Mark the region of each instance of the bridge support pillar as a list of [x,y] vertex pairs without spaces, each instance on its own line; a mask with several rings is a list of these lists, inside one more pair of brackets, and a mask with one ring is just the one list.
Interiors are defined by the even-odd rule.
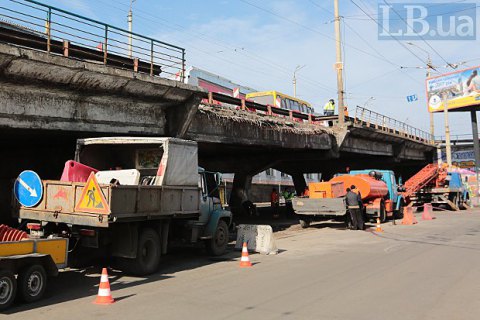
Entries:
[[230,199],[230,206],[234,214],[235,213],[241,213],[239,214],[246,213],[242,205],[242,204],[249,199],[249,193],[252,183],[252,179],[255,174],[248,174],[244,172],[236,172],[234,176],[231,194]]
[[307,184],[304,176],[303,173],[295,173],[291,174],[294,185],[297,195],[301,195],[304,191],[307,186]]

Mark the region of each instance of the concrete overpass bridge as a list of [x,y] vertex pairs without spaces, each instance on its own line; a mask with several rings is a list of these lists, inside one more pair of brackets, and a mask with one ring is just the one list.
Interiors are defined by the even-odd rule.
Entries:
[[[199,144],[200,164],[208,169],[235,173],[232,201],[237,204],[247,199],[249,186],[254,175],[270,167],[292,175],[296,188],[303,191],[305,183],[302,173],[321,172],[326,176],[344,171],[346,167],[353,169],[366,167],[391,168],[407,176],[432,159],[434,146],[425,134],[407,127],[395,126],[393,120],[375,114],[367,110],[361,110],[343,126],[326,127],[315,122],[324,120],[282,110],[272,110],[265,106],[230,98],[210,95],[202,89],[173,81],[85,61],[81,61],[6,44],[0,44],[0,144],[4,150],[0,168],[2,203],[8,203],[12,180],[24,169],[37,170],[43,178],[59,178],[64,162],[72,157],[76,138],[88,136],[119,135],[132,135],[173,136],[196,140]],[[225,100],[222,106],[208,103],[208,98]],[[295,122],[296,117],[305,117],[305,122]],[[288,113],[275,116],[274,111]],[[257,112],[250,112],[251,108],[258,108]],[[238,104],[238,108],[232,108],[231,104]]]
[[[183,49],[175,47],[171,50],[180,54],[180,60],[170,54],[167,63],[154,48],[149,56],[139,59],[108,51],[112,41],[105,32],[102,51],[60,40],[52,36],[51,21],[47,21],[47,36],[0,23],[0,146],[4,151],[0,160],[0,218],[9,216],[12,182],[22,170],[33,169],[46,179],[59,178],[65,161],[73,157],[75,140],[80,137],[112,135],[130,135],[173,136],[196,140],[199,144],[199,164],[210,170],[235,173],[231,203],[237,205],[248,198],[248,190],[254,175],[268,168],[274,168],[291,175],[298,190],[304,190],[303,173],[320,172],[327,177],[348,167],[352,169],[369,167],[390,168],[407,177],[433,158],[434,146],[428,134],[368,110],[357,108],[357,114],[341,126],[326,127],[321,125],[325,118],[291,112],[216,94],[210,94],[199,88],[159,77],[174,74],[174,66],[183,70],[185,62]],[[145,39],[151,48],[158,44],[152,39]],[[101,24],[105,30],[125,31]],[[100,23],[89,19],[89,24]],[[214,101],[222,101],[221,107]]]

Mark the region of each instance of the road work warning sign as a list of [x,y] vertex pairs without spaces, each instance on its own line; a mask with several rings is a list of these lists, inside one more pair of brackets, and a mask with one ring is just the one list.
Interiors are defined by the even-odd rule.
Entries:
[[75,211],[94,213],[106,214],[110,214],[110,209],[108,204],[100,188],[93,172],[92,172],[89,177],[84,187],[81,195],[75,207]]

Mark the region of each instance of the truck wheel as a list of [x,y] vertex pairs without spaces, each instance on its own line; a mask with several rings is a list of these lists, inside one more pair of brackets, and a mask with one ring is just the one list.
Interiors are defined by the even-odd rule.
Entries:
[[153,273],[158,269],[161,253],[161,248],[159,235],[151,228],[146,228],[141,231],[138,241],[136,258],[132,259],[128,258],[118,258],[118,265],[121,270],[131,275],[142,276]]
[[0,270],[0,310],[7,309],[13,302],[15,298],[17,286],[17,282],[16,281],[15,276],[11,271],[5,270]]
[[385,204],[382,202],[380,205],[380,219],[381,223],[387,222],[386,221],[387,217],[386,213]]
[[299,222],[300,226],[303,228],[308,228],[310,225],[311,221],[309,219],[305,218],[304,219],[300,219]]
[[229,240],[229,234],[228,227],[227,223],[223,220],[219,220],[218,223],[217,228],[214,235],[212,239],[206,241],[206,250],[209,255],[218,256],[224,254],[227,245]]
[[27,267],[20,271],[18,279],[19,291],[19,296],[23,301],[28,302],[33,302],[41,299],[45,291],[47,283],[47,278],[44,266],[37,264]]
[[396,210],[394,210],[394,219],[403,219],[404,213],[404,211],[405,203],[403,199],[401,199],[398,211]]

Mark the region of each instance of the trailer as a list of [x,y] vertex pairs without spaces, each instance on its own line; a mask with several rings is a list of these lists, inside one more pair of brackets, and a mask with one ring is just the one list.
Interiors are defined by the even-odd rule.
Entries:
[[72,252],[72,262],[97,254],[103,257],[113,257],[121,270],[137,275],[146,275],[156,271],[160,262],[160,256],[167,253],[168,245],[174,240],[190,243],[205,242],[207,252],[212,255],[223,255],[229,240],[229,228],[232,218],[231,212],[224,209],[220,201],[219,190],[221,175],[198,167],[196,142],[173,138],[133,137],[109,137],[105,138],[78,139],[75,160],[67,162],[60,180],[43,180],[43,197],[37,205],[29,207],[21,206],[18,213],[19,220],[39,221],[44,235],[61,234],[71,239],[77,249]]
[[13,302],[16,298],[25,302],[33,302],[41,299],[46,289],[48,277],[57,276],[59,269],[67,267],[68,251],[68,239],[59,237],[41,238],[30,237],[26,235],[22,240],[0,242],[0,310],[7,309]]

